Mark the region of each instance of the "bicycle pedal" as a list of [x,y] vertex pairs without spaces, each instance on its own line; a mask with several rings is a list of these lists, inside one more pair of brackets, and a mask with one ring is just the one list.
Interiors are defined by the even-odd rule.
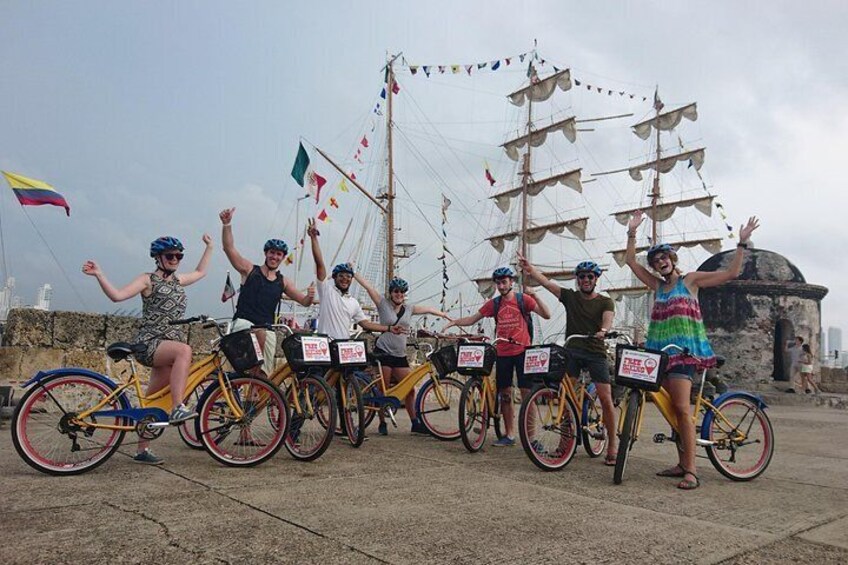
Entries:
[[602,440],[606,438],[605,432],[598,430],[594,430],[587,428],[589,427],[584,426],[583,429],[592,439],[598,440]]
[[661,444],[668,440],[672,439],[662,433],[658,433],[653,436],[653,442],[657,444]]

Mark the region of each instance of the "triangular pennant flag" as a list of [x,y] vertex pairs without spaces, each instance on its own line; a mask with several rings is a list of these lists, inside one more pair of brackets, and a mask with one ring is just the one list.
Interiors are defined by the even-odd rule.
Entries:
[[304,178],[308,169],[310,161],[309,157],[302,143],[300,143],[297,155],[291,174],[292,176],[301,187],[305,187]]
[[511,63],[511,59],[509,58],[505,58],[505,60],[504,60],[507,66],[509,66]]
[[50,185],[44,182],[19,175],[19,174],[1,171],[19,202],[23,206],[31,206],[50,205],[62,207],[66,210],[66,215],[70,216],[70,208],[65,198]]
[[526,54],[520,54],[519,57],[520,62],[524,63],[523,62],[525,58]]
[[495,179],[492,175],[489,166],[488,162],[485,162],[485,176],[487,180],[490,184],[490,186],[494,186],[496,184],[496,180]]
[[438,66],[438,69],[439,73],[444,73],[445,71],[445,66]]
[[338,203],[333,196],[329,199],[329,203],[331,207],[336,208],[338,209],[339,207]]
[[349,190],[346,183],[346,181],[344,178],[340,180],[339,188],[341,191],[346,193],[350,191]]
[[500,61],[493,61],[491,65],[491,70],[494,71],[498,70],[500,66]]
[[322,210],[317,217],[317,219],[323,222],[327,222],[329,221],[329,217],[326,211],[326,209],[322,209]]
[[601,88],[603,87],[596,87],[598,93],[601,93],[603,89]]
[[477,66],[478,69],[482,69],[486,67],[488,63],[484,63],[486,62],[482,63],[478,63]]
[[361,138],[360,144],[364,147],[369,147],[369,143],[366,136],[363,136],[362,140]]
[[291,265],[293,262],[294,261],[293,254],[290,254],[286,256],[285,260],[285,264],[287,265]]
[[455,74],[459,73],[460,69],[460,66],[458,65],[451,65],[451,71],[454,75]]
[[411,66],[409,67],[412,75],[414,75],[416,74],[418,70],[418,66]]
[[470,75],[471,75],[473,67],[473,65],[465,65],[465,68],[469,76]]
[[581,86],[581,81],[577,80],[576,78],[574,82],[576,86]]
[[553,67],[554,72],[559,72],[560,69],[558,67],[554,66]]
[[393,94],[397,95],[400,91],[400,89],[399,85],[397,81],[393,81],[392,88],[392,90]]
[[423,66],[422,68],[425,74],[429,79],[430,76],[430,67],[428,66]]
[[386,99],[387,95],[387,91],[386,88],[383,88],[381,92],[380,96],[382,99]]
[[349,175],[349,176],[351,179],[356,180],[356,176],[354,172],[351,172]]

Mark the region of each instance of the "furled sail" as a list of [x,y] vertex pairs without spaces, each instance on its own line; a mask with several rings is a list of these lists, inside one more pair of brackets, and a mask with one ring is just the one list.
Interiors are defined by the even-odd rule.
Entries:
[[519,151],[529,143],[532,147],[537,147],[545,143],[548,134],[560,131],[570,142],[574,143],[576,139],[576,131],[575,118],[573,116],[522,136],[502,144],[508,157],[514,161],[518,161],[519,157]]
[[[542,192],[545,188],[561,184],[582,193],[581,174],[582,169],[576,169],[537,181],[529,183],[527,187],[527,193],[532,196],[535,196]],[[510,208],[511,199],[521,196],[522,192],[522,187],[518,187],[489,197],[495,200],[496,205],[503,213],[507,213]]]
[[[721,252],[722,243],[722,239],[718,238],[712,239],[704,239],[684,241],[674,242],[667,242],[675,249],[682,247],[690,248],[699,246],[711,254],[715,254]],[[626,247],[625,249],[619,249],[608,251],[612,255],[616,263],[622,268],[625,264]],[[636,248],[637,254],[648,250],[650,246],[640,246]]]
[[678,126],[684,117],[691,121],[697,120],[698,116],[696,103],[692,103],[680,108],[666,112],[632,126],[634,133],[641,139],[646,140],[650,136],[652,128],[664,131],[670,130]]
[[631,178],[636,181],[642,181],[642,172],[650,169],[657,170],[661,173],[667,173],[673,169],[677,162],[684,161],[690,161],[692,166],[694,166],[696,170],[700,170],[704,161],[705,148],[701,148],[694,150],[685,152],[666,157],[636,166],[628,169]]
[[[490,298],[494,293],[496,289],[494,282],[487,277],[472,279],[477,285],[479,293],[485,298]],[[563,281],[574,280],[574,270],[568,269],[569,270],[547,271],[542,272],[549,280]],[[540,283],[530,276],[526,282],[528,286],[540,287]]]
[[644,212],[652,221],[661,222],[669,220],[678,208],[694,207],[697,210],[708,217],[712,215],[712,202],[716,196],[706,196],[697,198],[683,200],[659,204],[656,207],[656,214],[651,205],[626,210],[611,214],[619,224],[626,226],[633,212],[640,211]]
[[[535,226],[526,230],[526,239],[527,243],[534,244],[539,243],[549,233],[562,234],[566,229],[581,241],[585,240],[586,230],[588,218],[584,217],[565,221],[548,224],[540,226]],[[510,232],[487,238],[491,245],[500,253],[504,251],[506,241],[512,241],[521,236],[521,231],[517,230]]]
[[535,102],[544,101],[550,98],[557,86],[563,91],[571,89],[572,85],[569,68],[556,73],[545,79],[531,84],[528,86],[514,92],[508,96],[512,104],[518,106],[522,106],[526,100],[531,100]]
[[620,301],[625,297],[637,297],[644,296],[652,291],[646,286],[640,285],[641,286],[622,287],[618,287],[606,289],[603,292],[609,295],[610,298],[616,301]]

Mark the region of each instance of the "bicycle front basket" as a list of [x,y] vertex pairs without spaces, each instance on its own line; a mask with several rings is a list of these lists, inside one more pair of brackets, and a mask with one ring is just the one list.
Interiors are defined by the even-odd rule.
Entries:
[[669,356],[664,352],[619,343],[616,348],[616,361],[615,384],[655,392],[660,389],[661,376],[665,374]]
[[250,329],[243,330],[231,333],[222,337],[220,343],[221,350],[235,371],[241,373],[263,363],[264,359],[258,341],[253,333]]
[[441,378],[456,371],[457,367],[457,350],[455,345],[449,345],[441,348],[429,356],[429,360],[432,364]]
[[469,343],[461,343],[458,345],[456,371],[462,375],[467,376],[486,376],[491,373],[495,363],[496,357],[496,350],[491,344]]
[[282,348],[285,356],[291,368],[295,371],[301,371],[311,367],[329,367],[332,362],[331,358],[329,337],[321,334],[292,334],[283,341]]
[[567,363],[568,355],[566,351],[562,346],[555,344],[546,344],[538,346],[530,347],[525,350],[524,371],[525,376],[548,383],[552,383],[560,381],[567,371]]

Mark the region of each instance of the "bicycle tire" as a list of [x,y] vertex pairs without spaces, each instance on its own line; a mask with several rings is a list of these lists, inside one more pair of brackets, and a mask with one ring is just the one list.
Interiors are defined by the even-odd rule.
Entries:
[[621,484],[624,474],[629,453],[635,439],[638,413],[643,398],[639,390],[632,389],[628,396],[626,410],[622,426],[621,434],[619,434],[619,441],[613,479],[615,485]]
[[603,421],[603,412],[597,392],[593,394],[587,390],[584,396],[580,422],[581,426],[581,440],[585,451],[592,458],[597,458],[603,453],[607,445],[608,438],[607,435],[608,431]]
[[503,418],[500,404],[501,402],[500,394],[496,391],[494,395],[495,401],[495,406],[496,410],[495,413],[490,413],[492,427],[496,437],[498,440],[503,439],[506,435],[503,426]]
[[289,411],[286,399],[277,387],[265,378],[242,374],[227,377],[227,384],[231,396],[244,414],[241,418],[235,417],[218,381],[206,388],[199,405],[200,437],[205,449],[213,459],[227,466],[240,467],[250,467],[258,465],[272,458],[283,445],[289,429]]
[[[755,402],[748,398],[740,396],[733,396],[725,399],[715,409],[731,422],[734,428],[726,430],[727,425],[717,417],[713,417],[704,438],[718,443],[706,447],[708,457],[715,468],[724,476],[734,481],[750,481],[761,475],[769,466],[774,450],[774,434],[771,422],[764,410]],[[746,448],[745,453],[754,453],[753,464],[739,467],[739,454],[742,448]],[[730,435],[738,430],[745,434],[745,438],[741,444]],[[751,439],[756,434],[757,436],[762,435],[762,439]],[[729,460],[722,454],[730,452]],[[743,411],[741,416],[736,415],[737,410]],[[761,446],[759,450],[749,449],[756,446]],[[745,421],[750,416],[750,423]]]
[[[355,374],[359,382],[360,388],[362,392],[364,402],[368,394],[374,394],[374,391],[378,391],[382,395],[382,390],[379,383],[376,383],[375,386],[371,387],[373,380],[369,378],[369,373],[362,371],[356,371]],[[367,430],[377,415],[377,410],[366,409],[363,424],[363,429]],[[366,390],[370,391],[366,394]]]
[[[107,461],[119,447],[125,436],[125,431],[96,428],[85,430],[80,427],[64,432],[59,429],[68,413],[78,413],[92,407],[115,390],[115,384],[79,372],[48,377],[36,383],[23,395],[13,414],[11,426],[13,444],[20,457],[31,467],[43,473],[53,475],[75,475],[90,471]],[[122,393],[102,410],[130,409],[131,405]],[[99,450],[80,447],[75,452],[71,438],[72,433],[76,435],[78,444],[99,446]],[[113,421],[98,421],[115,425],[127,425],[126,419],[117,417]],[[42,450],[41,444],[55,441],[54,446]],[[72,386],[74,390],[60,390]]]
[[[579,420],[577,410],[570,398],[565,398],[567,405],[561,424],[554,426],[558,411],[559,389],[541,384],[535,387],[522,402],[518,423],[520,440],[526,455],[537,467],[545,471],[554,471],[562,469],[572,460],[577,450],[578,426]],[[551,432],[550,434],[539,432]]]
[[291,412],[289,430],[284,443],[285,448],[294,459],[301,461],[312,461],[320,457],[329,447],[333,439],[337,416],[334,393],[322,377],[311,375],[307,375],[301,379],[297,379],[290,385],[286,395],[287,399],[297,393],[302,413],[296,411],[294,402],[290,402]]
[[489,415],[482,378],[470,378],[465,383],[459,398],[458,419],[458,425],[462,442],[466,449],[472,453],[479,452],[485,444],[489,423]]
[[342,434],[346,436],[353,447],[357,448],[361,446],[365,438],[365,411],[359,379],[349,373],[339,380],[337,387],[337,405],[340,418]]
[[[204,450],[203,445],[199,438],[199,418],[195,418],[184,422],[177,427],[180,438],[187,447],[198,450]],[[207,379],[200,381],[196,387],[185,397],[184,402],[189,410],[196,412],[204,391],[212,383],[218,379],[213,372]]]
[[443,407],[438,397],[435,381],[431,379],[424,383],[416,396],[415,411],[419,419],[424,425],[432,436],[443,441],[453,441],[460,438],[460,413],[459,402],[463,389],[463,384],[455,379],[447,377],[438,380],[448,404]]

